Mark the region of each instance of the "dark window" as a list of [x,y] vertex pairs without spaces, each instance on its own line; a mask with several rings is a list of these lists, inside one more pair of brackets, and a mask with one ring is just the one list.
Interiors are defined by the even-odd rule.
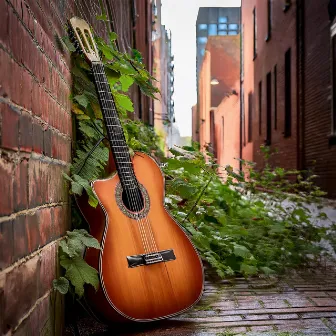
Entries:
[[259,105],[258,103],[259,111],[259,135],[263,134],[262,133],[262,83],[260,80],[259,85]]
[[274,68],[274,128],[276,131],[277,127],[277,65],[275,65]]
[[210,112],[210,144],[211,150],[209,151],[213,153],[215,157],[217,157],[216,148],[215,128],[215,126],[214,112],[212,109]]
[[284,136],[287,137],[291,136],[291,117],[292,112],[291,109],[292,109],[291,102],[291,49],[288,49],[286,53],[285,54],[285,115]]
[[332,135],[336,135],[336,31],[332,37]]
[[267,16],[268,14],[267,20],[267,24],[268,24],[266,41],[267,41],[271,38],[272,26],[272,0],[267,0]]
[[266,87],[267,85],[266,91],[267,117],[266,124],[267,128],[266,137],[266,144],[267,146],[271,145],[272,129],[272,91],[271,87],[272,87],[271,73],[270,71],[267,75],[267,80]]
[[252,93],[251,91],[248,95],[248,142],[252,142],[252,123],[253,119],[252,116],[253,98]]
[[254,59],[257,55],[257,27],[256,12],[256,8],[254,8],[253,11],[253,51]]

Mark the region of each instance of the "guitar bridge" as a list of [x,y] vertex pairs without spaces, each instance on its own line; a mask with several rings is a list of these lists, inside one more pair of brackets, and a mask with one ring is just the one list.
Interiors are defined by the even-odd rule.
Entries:
[[176,259],[174,252],[171,248],[170,250],[166,250],[155,252],[144,254],[129,256],[127,256],[128,267],[130,268],[134,268],[134,267],[151,265],[157,263],[170,261]]

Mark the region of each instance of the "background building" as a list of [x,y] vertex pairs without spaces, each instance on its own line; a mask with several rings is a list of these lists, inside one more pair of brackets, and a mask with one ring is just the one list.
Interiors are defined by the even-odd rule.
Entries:
[[165,26],[161,24],[161,0],[157,0],[153,2],[153,31],[152,35],[153,51],[153,75],[157,81],[155,84],[160,91],[160,94],[156,94],[158,99],[154,101],[154,125],[157,131],[163,136],[164,136],[167,147],[171,147],[173,142],[172,139],[172,127],[175,121],[174,106],[173,93],[174,95],[174,58],[172,54],[171,43],[171,32],[166,30]]
[[[239,78],[240,70],[240,35],[233,36],[213,36],[209,37],[205,50],[205,55],[202,64],[199,76],[199,100],[198,104],[199,114],[193,113],[194,117],[199,118],[198,122],[193,119],[193,125],[199,124],[198,133],[201,150],[209,149],[213,153],[216,158],[218,163],[223,166],[230,165],[235,168],[239,168],[239,164],[238,160],[240,153],[239,131],[240,123],[240,100],[239,96],[240,88],[240,82]],[[193,132],[195,138],[198,132]]]
[[273,164],[281,167],[313,170],[319,177],[316,182],[332,197],[336,196],[336,121],[335,56],[335,30],[333,24],[335,16],[335,1],[322,0],[318,1],[310,0],[278,1],[242,0],[242,67],[241,72],[242,92],[242,158],[257,162],[257,167],[262,168],[263,159],[259,149],[261,144],[265,144],[280,151],[270,159]]
[[205,51],[205,47],[209,36],[216,36],[237,35],[240,31],[240,7],[201,7],[199,10],[196,23],[196,62],[197,66],[196,73],[197,79],[198,81],[198,76],[201,66]]

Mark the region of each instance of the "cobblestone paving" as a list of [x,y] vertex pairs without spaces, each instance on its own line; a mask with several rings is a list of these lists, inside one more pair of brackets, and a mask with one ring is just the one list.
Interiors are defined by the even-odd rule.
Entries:
[[287,336],[294,335],[336,335],[336,272],[334,268],[327,268],[301,273],[294,272],[284,279],[276,279],[268,280],[257,278],[247,280],[243,278],[237,278],[233,281],[224,280],[218,281],[207,279],[203,298],[195,308],[187,313],[178,317],[150,325],[146,324],[138,324],[132,329],[118,330],[114,327],[108,328],[89,319],[81,320],[79,326],[82,336],[93,335],[163,336],[169,335],[176,336],[192,336],[271,335]]

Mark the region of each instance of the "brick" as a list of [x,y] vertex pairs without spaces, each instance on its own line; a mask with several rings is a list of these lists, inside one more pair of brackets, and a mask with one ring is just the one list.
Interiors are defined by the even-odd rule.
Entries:
[[42,126],[38,121],[34,120],[33,123],[32,131],[33,133],[33,151],[37,153],[42,154],[43,150],[43,131]]
[[40,222],[39,212],[35,212],[35,213],[26,215],[26,223],[27,227],[26,231],[27,233],[28,249],[30,253],[31,253],[36,250],[41,246],[41,237],[39,221]]
[[335,300],[331,298],[312,298],[313,301],[319,306],[336,306],[336,300]]
[[0,103],[0,109],[2,117],[1,128],[1,147],[9,149],[18,150],[19,140],[19,122],[20,112],[16,107],[11,107],[4,103]]
[[27,230],[26,222],[26,218],[25,214],[20,216],[16,217],[13,222],[14,242],[13,240],[14,250],[14,261],[16,261],[22,258],[27,255],[29,254],[27,236],[26,228]]
[[12,329],[17,326],[19,321],[23,316],[33,305],[38,298],[39,289],[40,261],[39,254],[33,258],[13,269],[9,273],[5,274],[5,280],[3,285],[4,299],[4,310],[5,314],[3,317],[3,323],[5,332],[10,329]]
[[29,207],[35,207],[44,204],[48,202],[49,188],[52,188],[54,186],[49,186],[49,182],[50,178],[49,173],[49,163],[47,162],[41,161],[37,159],[30,159],[29,162],[28,174],[29,180]]
[[52,132],[49,127],[43,132],[43,154],[46,156],[51,157],[52,153],[52,147],[51,140]]
[[41,239],[41,247],[51,241],[53,228],[52,227],[53,224],[51,218],[51,212],[50,208],[44,208],[39,211],[39,227]]
[[33,128],[32,119],[30,115],[26,112],[23,111],[20,117],[19,126],[20,133],[19,137],[19,141],[20,151],[27,152],[31,152],[32,150],[33,136]]
[[0,216],[10,215],[14,211],[13,190],[13,178],[12,173],[13,169],[13,165],[7,156],[3,155],[0,159],[0,195],[2,195],[0,205]]
[[15,176],[13,188],[14,198],[14,211],[20,211],[28,208],[28,160],[26,159],[22,159],[17,165],[15,169],[14,176]]
[[[14,243],[13,220],[10,220],[6,221],[0,222],[0,247],[1,245],[0,252],[0,271],[10,265],[13,261],[14,249]],[[1,326],[0,329],[1,331]]]

